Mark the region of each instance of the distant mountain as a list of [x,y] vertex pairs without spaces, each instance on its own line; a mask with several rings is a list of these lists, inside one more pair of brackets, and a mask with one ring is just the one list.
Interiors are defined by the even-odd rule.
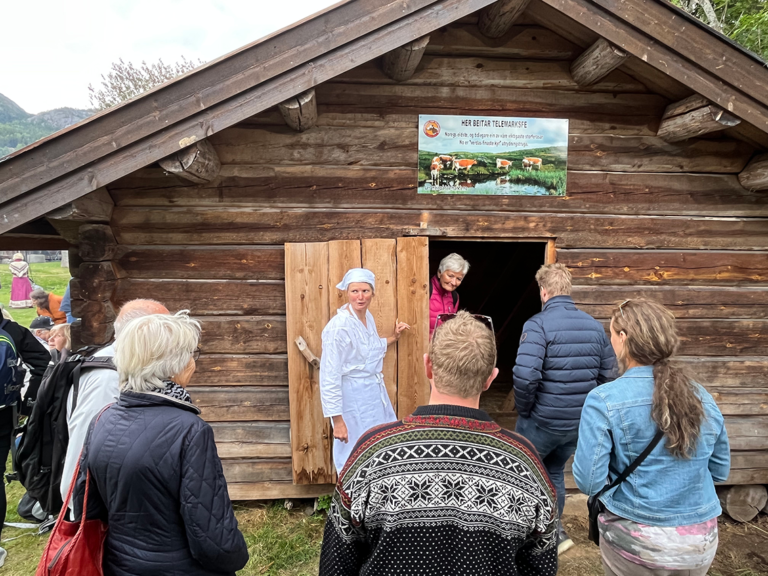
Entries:
[[28,113],[10,99],[0,93],[0,159],[5,156],[38,140],[89,117],[97,111],[68,108],[60,108],[33,115]]

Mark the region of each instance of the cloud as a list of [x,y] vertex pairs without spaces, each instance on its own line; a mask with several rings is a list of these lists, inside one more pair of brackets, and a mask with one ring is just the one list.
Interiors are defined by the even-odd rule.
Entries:
[[81,108],[89,107],[88,84],[99,85],[100,75],[108,73],[111,63],[121,59],[139,64],[142,60],[154,62],[161,58],[167,63],[177,62],[183,56],[189,59],[211,61],[333,4],[336,0],[282,0],[278,2],[233,0],[228,2],[216,0],[75,0],[68,2],[49,0],[31,0],[26,2],[10,1],[3,4],[3,33],[0,37],[0,53],[10,56],[0,60],[0,92],[33,113],[66,106]]

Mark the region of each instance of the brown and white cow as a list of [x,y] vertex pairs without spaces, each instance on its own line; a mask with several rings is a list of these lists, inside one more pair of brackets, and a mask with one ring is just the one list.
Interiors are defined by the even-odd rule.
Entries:
[[442,165],[437,157],[431,162],[430,171],[431,181],[433,185],[439,183],[440,174],[441,168],[442,170]]
[[454,168],[457,174],[462,170],[468,171],[471,166],[477,164],[477,160],[467,159],[455,159],[453,163]]
[[530,171],[533,169],[539,170],[541,169],[542,161],[540,158],[527,157],[522,160],[523,169]]
[[455,158],[449,155],[441,155],[438,157],[440,162],[448,169],[452,169],[452,164]]
[[496,165],[497,169],[506,169],[508,172],[512,167],[512,161],[504,159],[497,158],[496,161]]

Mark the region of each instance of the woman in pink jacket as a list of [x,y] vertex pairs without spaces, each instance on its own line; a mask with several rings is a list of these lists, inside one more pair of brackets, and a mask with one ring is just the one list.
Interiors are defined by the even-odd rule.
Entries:
[[434,331],[437,318],[440,314],[456,313],[459,308],[459,296],[456,290],[462,282],[471,265],[457,253],[452,253],[441,260],[436,276],[432,278],[430,286],[430,339]]

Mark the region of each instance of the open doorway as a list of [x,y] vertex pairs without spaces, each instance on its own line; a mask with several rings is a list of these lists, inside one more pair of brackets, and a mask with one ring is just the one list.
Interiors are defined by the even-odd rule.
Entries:
[[457,252],[470,263],[470,269],[458,290],[460,297],[460,308],[471,313],[486,315],[492,317],[497,340],[499,376],[491,389],[482,398],[480,407],[488,411],[503,427],[513,426],[514,412],[503,408],[505,400],[512,388],[512,372],[524,323],[532,316],[541,310],[541,303],[535,277],[536,272],[545,261],[547,242],[437,240],[431,239],[429,249],[430,278],[436,274],[440,261],[450,253]]

